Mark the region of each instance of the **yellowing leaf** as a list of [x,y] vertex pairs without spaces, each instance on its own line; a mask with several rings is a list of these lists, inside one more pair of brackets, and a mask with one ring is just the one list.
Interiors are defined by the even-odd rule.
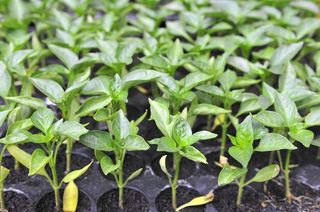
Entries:
[[75,181],[70,181],[66,187],[64,191],[63,198],[63,211],[66,212],[75,212],[77,208],[78,201],[78,197],[79,193],[77,185],[73,182]]
[[214,197],[214,195],[212,191],[211,191],[205,196],[203,196],[197,197],[193,199],[187,203],[182,205],[175,210],[178,211],[179,211],[185,208],[190,207],[202,205],[206,204],[212,201],[213,201]]
[[217,127],[221,125],[225,122],[225,114],[220,114],[216,116],[214,120],[213,130],[214,129]]

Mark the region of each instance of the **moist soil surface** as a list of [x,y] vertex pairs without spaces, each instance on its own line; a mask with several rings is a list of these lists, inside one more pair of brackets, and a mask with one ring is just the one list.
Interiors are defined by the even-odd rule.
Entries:
[[6,191],[4,194],[4,196],[6,204],[6,209],[10,212],[29,212],[33,211],[30,202],[30,200],[23,194],[11,191]]
[[114,189],[103,194],[98,201],[97,206],[97,211],[100,212],[149,212],[150,207],[147,199],[143,194],[136,190],[132,189],[125,188],[124,191],[124,209],[120,209],[118,203],[119,205],[118,193],[119,195],[118,189]]
[[24,167],[24,166],[20,164],[17,170],[13,167],[15,166],[15,161],[13,157],[9,156],[5,156],[2,161],[2,165],[7,168],[10,169],[10,173],[9,174],[6,178],[5,181],[5,185],[15,184],[17,183],[27,181],[25,180],[29,179],[28,174],[28,169]]
[[[143,159],[137,156],[130,154],[126,154],[125,157],[123,167],[123,175],[124,179],[126,179],[135,171],[136,171],[141,168],[145,169],[145,165]],[[104,175],[100,167],[99,169],[101,174],[107,178],[108,179],[114,181],[114,177],[112,174]],[[114,155],[109,155],[113,160],[115,162]],[[143,174],[144,170],[140,173],[140,177]]]
[[[171,189],[172,188],[168,188],[164,190],[157,196],[156,201],[156,207],[159,212],[175,212],[172,208]],[[193,189],[187,187],[179,186],[177,189],[177,207],[184,204],[188,202],[194,198],[200,196],[198,192]],[[205,210],[205,206],[197,206],[195,207],[191,207],[180,210],[183,212],[204,212]]]
[[267,201],[280,211],[286,212],[288,211],[293,212],[297,212],[304,211],[313,212],[320,211],[320,191],[316,191],[300,183],[298,183],[291,179],[291,192],[294,197],[291,204],[285,199],[285,193],[284,182],[282,177],[278,177],[273,180],[268,182],[267,187],[267,197],[266,201]]
[[[185,179],[189,177],[194,174],[194,172],[196,169],[196,163],[183,157],[181,160],[180,165],[180,174],[179,178],[181,179]],[[157,157],[152,161],[151,165],[153,170],[156,175],[161,177],[167,179],[167,177],[160,168],[159,161],[162,156],[162,155]],[[166,165],[167,169],[172,176],[174,175],[175,171],[175,170],[173,167],[173,157],[172,155],[168,155],[166,159]]]
[[[55,207],[55,203],[54,192],[49,192],[40,199],[35,208],[35,211],[38,212],[60,212]],[[91,209],[91,202],[89,198],[82,192],[80,190],[79,195],[77,210],[75,211],[80,212],[89,212]],[[60,196],[61,200],[60,202],[62,205],[63,191],[63,190],[60,190]]]
[[237,208],[236,202],[238,190],[238,187],[235,185],[226,185],[228,186],[221,187],[214,191],[215,197],[215,198],[212,204],[219,212],[232,212],[230,211],[239,212],[254,212],[263,210],[264,208],[263,206],[267,207],[268,205],[263,202],[264,199],[262,194],[259,193],[248,187],[243,189],[242,204],[238,207]]
[[[72,160],[71,167],[71,171],[75,170],[80,169],[87,165],[91,162],[91,160],[85,156],[78,154],[73,153],[72,155],[71,162]],[[66,156],[64,151],[62,152],[61,150],[60,154],[58,154],[56,165],[57,173],[59,179],[61,179],[66,175],[64,173],[66,169]],[[89,167],[89,169],[82,175],[78,178],[76,180],[83,179],[84,176],[88,176],[91,170],[91,167]],[[46,168],[46,169],[48,173],[52,173],[48,165]]]

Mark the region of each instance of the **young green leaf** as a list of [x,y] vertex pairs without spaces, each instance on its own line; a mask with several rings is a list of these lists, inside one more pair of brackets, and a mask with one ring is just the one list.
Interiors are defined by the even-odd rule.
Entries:
[[61,135],[64,135],[75,140],[79,140],[79,137],[82,135],[87,133],[89,131],[79,123],[75,121],[65,121],[67,122],[63,122],[59,127],[58,131],[59,131]]
[[118,169],[120,165],[120,164],[118,161],[115,165],[112,160],[109,156],[105,156],[99,161],[100,163],[100,165],[104,174],[107,175],[110,173],[111,173]]
[[30,176],[35,174],[48,163],[50,159],[42,149],[38,149],[34,150],[31,157],[31,161],[29,170],[29,174],[28,175]]
[[54,120],[54,116],[53,111],[47,108],[43,107],[44,108],[40,108],[32,114],[31,119],[31,120],[35,127],[36,127],[42,131],[42,132],[46,134],[48,130],[51,126]]
[[149,145],[148,144],[141,136],[135,135],[128,135],[124,140],[124,144],[123,148],[129,151],[132,151],[145,150],[149,149]]
[[14,97],[5,97],[6,100],[12,101],[26,106],[30,107],[34,109],[37,109],[42,107],[46,107],[46,103],[43,100],[32,97],[22,96],[18,96]]
[[247,173],[247,169],[245,168],[234,168],[229,166],[225,166],[221,171],[219,174],[218,179],[218,185],[221,186],[226,185],[238,179]]
[[0,96],[2,97],[6,97],[9,93],[11,86],[11,76],[7,70],[6,66],[1,60],[0,63],[0,77],[1,81],[0,86]]
[[141,168],[135,171],[128,177],[124,183],[124,186],[130,181],[139,176],[143,170],[143,168]]
[[162,171],[166,174],[169,179],[172,177],[171,175],[168,171],[166,167],[166,161],[167,155],[164,155],[160,158],[159,163],[160,167]]
[[151,114],[152,118],[154,119],[157,126],[162,133],[166,136],[170,136],[170,130],[168,129],[169,121],[170,116],[168,108],[164,105],[155,101],[149,99]]
[[206,104],[202,103],[204,104],[199,104],[194,107],[192,112],[197,115],[214,115],[230,113],[231,112],[230,110],[226,110],[220,107],[214,105]]
[[65,64],[68,69],[72,69],[73,66],[79,62],[78,56],[70,50],[66,48],[61,47],[54,45],[50,44],[52,45],[49,45],[49,48],[53,54],[57,57]]
[[207,161],[205,156],[198,150],[194,147],[192,146],[188,146],[186,147],[179,151],[179,152],[182,156],[187,158],[193,161],[207,164]]
[[279,174],[280,170],[280,169],[279,165],[275,164],[274,164],[267,166],[259,170],[253,178],[249,180],[246,184],[250,184],[252,182],[264,182],[269,180],[275,177]]
[[106,106],[110,103],[112,99],[108,96],[101,96],[95,97],[96,96],[86,99],[80,107],[76,114],[76,115],[80,117],[88,115],[90,113],[102,108]]
[[62,102],[64,94],[64,90],[63,89],[58,83],[54,81],[49,79],[31,78],[31,81],[34,86],[43,93],[47,96],[49,97],[49,99],[56,103],[58,103]]
[[90,148],[95,150],[108,151],[113,151],[114,149],[113,145],[113,141],[112,137],[108,133],[101,131],[96,130],[92,130],[85,134],[80,137],[79,142],[84,145],[89,147]]
[[279,134],[273,133],[268,133],[263,136],[258,145],[255,149],[255,151],[262,152],[270,151],[274,151],[278,150],[287,149],[292,150],[297,149],[287,138]]
[[62,180],[62,182],[66,183],[70,183],[68,182],[73,181],[79,177],[87,171],[93,162],[92,160],[89,164],[80,169],[76,170],[73,171],[67,174]]
[[130,128],[130,123],[122,111],[123,110],[119,110],[115,115],[113,118],[112,123],[112,128],[114,135],[116,138],[117,139],[122,140],[120,139],[125,139],[130,134],[131,126]]
[[278,66],[284,64],[288,62],[299,52],[303,45],[303,42],[297,42],[299,43],[294,43],[287,45],[283,45],[281,46],[277,49],[276,50],[271,59],[271,66]]

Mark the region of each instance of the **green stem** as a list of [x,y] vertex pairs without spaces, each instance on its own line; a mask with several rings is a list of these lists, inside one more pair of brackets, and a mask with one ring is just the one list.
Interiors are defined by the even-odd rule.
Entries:
[[[275,152],[273,151],[270,152],[270,153],[268,165],[271,165],[273,163],[274,159]],[[267,190],[267,185],[268,181],[265,181],[263,184],[263,188],[266,193]]]
[[317,156],[317,160],[320,160],[320,146],[318,149]]
[[221,141],[220,156],[224,156],[226,143],[227,134],[228,124],[228,117],[225,113],[224,117],[224,121],[222,125],[222,134]]
[[291,196],[290,185],[290,180],[289,176],[290,170],[289,170],[291,154],[291,150],[287,150],[287,152],[285,164],[285,168],[284,172],[285,176],[285,187],[286,197],[289,202],[291,202],[292,194]]
[[280,168],[283,172],[284,169],[282,160],[280,151],[278,149],[277,154],[277,155],[279,162]]
[[246,175],[243,175],[240,180],[239,184],[238,185],[238,191],[236,203],[237,206],[240,206],[242,197],[243,190],[244,184],[245,186],[245,181]]
[[173,209],[176,209],[177,207],[176,195],[176,191],[178,183],[180,169],[180,165],[181,157],[179,154],[180,153],[174,153],[173,157],[174,155],[173,161],[174,159],[175,172],[174,179],[173,179],[171,187],[172,191],[172,205]]
[[120,166],[118,172],[118,178],[119,194],[119,206],[122,210],[124,207],[123,203],[124,201],[124,191],[123,174],[123,167],[125,155],[126,152],[125,151],[121,151],[119,155],[120,161]]
[[211,127],[212,120],[212,116],[211,113],[208,117],[207,122],[207,130],[210,131]]
[[50,166],[52,174],[53,184],[54,193],[55,197],[55,207],[59,212],[60,208],[60,203],[59,186],[58,179],[54,161],[51,161]]
[[[0,182],[0,205],[1,211],[6,211],[5,208],[4,192],[4,180]],[[3,145],[0,155],[0,167],[1,167],[2,166],[2,162],[3,156],[5,152],[7,145]],[[2,172],[1,174],[2,169],[0,168],[0,175],[2,176]]]
[[66,156],[66,169],[65,173],[68,174],[71,170],[71,165],[72,155],[73,141],[72,139],[68,139],[67,141]]

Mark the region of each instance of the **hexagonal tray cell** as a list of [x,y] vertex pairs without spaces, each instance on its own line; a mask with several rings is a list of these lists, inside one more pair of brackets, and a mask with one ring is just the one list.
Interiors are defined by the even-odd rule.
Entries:
[[117,211],[134,212],[139,211],[143,212],[147,212],[150,211],[150,204],[144,194],[135,189],[128,188],[124,188],[124,203],[123,201],[124,208],[122,209],[119,208],[119,200],[118,196],[119,192],[118,189],[113,189],[103,194],[99,199],[97,203],[97,211],[100,212],[112,212]]
[[34,211],[33,210],[30,198],[24,193],[16,189],[6,189],[4,193],[5,206],[8,211],[30,212]]
[[[156,199],[155,206],[156,204],[156,209],[160,212],[168,212],[170,211],[175,212],[172,208],[171,189],[172,188],[168,187],[166,188],[160,192]],[[179,186],[177,189],[177,205],[178,207],[183,204],[188,202],[194,198],[200,196],[199,192],[191,188],[183,186]],[[182,211],[186,212],[204,212],[205,210],[205,206],[196,206],[198,207],[193,207],[187,208]]]
[[[180,179],[186,179],[192,176],[197,168],[197,164],[194,162],[185,158],[183,158],[181,159],[180,168]],[[159,161],[162,156],[162,155],[156,157],[152,160],[151,165],[153,172],[158,176],[167,179],[167,177],[162,171],[159,164]],[[174,173],[173,162],[173,158],[172,154],[167,155],[166,164],[168,170],[171,174]]]
[[[45,211],[50,212],[55,212],[59,211],[55,209],[55,203],[54,192],[52,191],[50,191],[40,198],[38,202],[36,203],[35,208],[35,212],[41,212]],[[93,202],[89,197],[88,195],[81,191],[79,191],[78,203],[77,208],[77,212],[86,212],[91,211],[93,206]],[[63,190],[62,188],[59,192],[60,194],[60,198],[64,197],[63,196]]]

